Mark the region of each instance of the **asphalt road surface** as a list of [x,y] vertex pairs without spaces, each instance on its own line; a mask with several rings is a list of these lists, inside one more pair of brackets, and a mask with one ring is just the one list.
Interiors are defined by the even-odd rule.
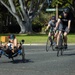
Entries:
[[23,58],[20,56],[18,56],[14,58],[15,60],[13,63],[11,59],[9,59],[3,55],[0,59],[0,75],[75,75],[75,45],[69,45],[68,50],[64,51],[64,55],[62,57],[61,54],[58,58],[57,55],[57,51],[52,51],[50,48],[50,51],[46,52],[45,47],[45,45],[34,45],[36,46],[28,45],[30,46],[25,46],[25,55],[26,61],[24,64],[21,59]]

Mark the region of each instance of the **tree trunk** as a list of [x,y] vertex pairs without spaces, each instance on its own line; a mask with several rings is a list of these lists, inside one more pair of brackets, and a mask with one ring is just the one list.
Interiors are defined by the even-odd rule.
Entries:
[[27,32],[31,33],[32,31],[32,25],[31,21],[28,20],[26,24],[28,25],[26,25],[27,27]]
[[26,30],[23,22],[18,18],[17,17],[17,21],[19,25],[21,30],[20,29],[20,33],[25,33]]
[[[23,0],[19,0],[20,7],[21,11],[20,9],[21,13],[21,14],[17,12],[14,2],[14,0],[7,0],[9,3],[9,5],[6,4],[4,0],[0,0],[0,1],[7,9],[16,19],[21,29],[20,33],[24,33],[29,32],[31,33],[32,31],[32,25],[31,21],[40,13],[42,8],[43,8],[44,4],[46,1],[47,0],[45,0],[40,4],[41,3],[37,3],[38,5],[38,9],[36,9],[37,5],[36,5],[34,9],[36,10],[33,11],[33,8],[31,11],[32,6],[33,6],[32,2],[31,2],[30,9],[29,7],[28,9],[26,4],[25,6],[26,2],[24,5]],[[34,13],[31,15],[32,17],[30,21],[30,16],[29,15],[31,12],[32,10]],[[27,2],[28,4],[29,2],[27,1],[33,1],[34,0],[26,0]],[[23,18],[24,21],[22,21]],[[34,16],[32,15],[35,14]],[[39,1],[38,0],[38,2],[39,2]],[[39,5],[40,5],[40,6],[39,7]],[[37,13],[36,14],[36,12],[37,12]],[[19,14],[19,15],[18,16],[18,14]]]
[[31,33],[32,31],[32,24],[28,19],[27,23],[26,21],[19,20],[21,19],[17,17],[18,18],[16,18],[19,25],[21,29],[20,33]]

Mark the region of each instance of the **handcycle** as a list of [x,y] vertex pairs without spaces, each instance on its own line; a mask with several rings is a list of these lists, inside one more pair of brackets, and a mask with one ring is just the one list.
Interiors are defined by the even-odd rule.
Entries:
[[56,44],[56,43],[54,39],[55,39],[54,34],[55,36],[55,31],[53,29],[51,33],[51,38],[48,37],[47,39],[46,46],[46,51],[48,52],[50,50],[50,46],[54,52]]
[[12,52],[9,45],[8,49],[4,48],[0,48],[0,58],[3,54],[4,55],[10,59],[12,59],[12,61],[14,61],[14,57],[18,56],[19,55],[23,56],[22,57],[22,61],[25,62],[25,56],[24,47],[23,43],[24,45],[24,40],[21,40],[20,44],[20,48],[18,48],[13,54]]

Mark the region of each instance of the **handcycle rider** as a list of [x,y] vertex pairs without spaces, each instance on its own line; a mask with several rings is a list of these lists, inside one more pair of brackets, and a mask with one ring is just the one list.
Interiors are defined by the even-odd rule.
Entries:
[[[54,16],[52,16],[50,21],[49,21],[48,25],[45,30],[46,31],[49,29],[48,37],[50,41],[52,34],[52,31],[53,33],[55,26],[56,28],[56,17]],[[58,34],[58,29],[54,34],[54,41],[56,41],[56,38]]]
[[[10,54],[11,53],[13,54],[18,51],[18,49],[21,49],[21,44],[20,43],[19,44],[17,39],[14,34],[12,34],[8,36],[8,42],[6,42],[5,44],[2,45],[2,44],[0,44],[0,47],[3,51],[5,51],[7,54]],[[0,56],[2,56],[0,55]],[[1,54],[1,53],[0,53]]]
[[[63,32],[63,35],[64,35],[64,48],[67,49],[67,35],[69,32],[70,31],[71,21],[72,19],[69,8],[67,7],[63,9],[63,13],[61,15],[60,14],[57,23],[56,23],[55,31],[59,25],[59,32],[57,37],[57,45],[56,45],[56,49],[58,49],[60,47],[58,46],[59,40],[60,40],[60,36],[62,32]],[[63,32],[64,31],[64,32]]]

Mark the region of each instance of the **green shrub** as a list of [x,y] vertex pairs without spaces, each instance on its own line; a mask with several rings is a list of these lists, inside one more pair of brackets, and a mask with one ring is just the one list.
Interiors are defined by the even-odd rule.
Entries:
[[32,28],[34,32],[43,32],[47,25],[49,21],[51,16],[55,14],[51,13],[45,13],[44,12],[40,13],[33,21],[32,24]]

